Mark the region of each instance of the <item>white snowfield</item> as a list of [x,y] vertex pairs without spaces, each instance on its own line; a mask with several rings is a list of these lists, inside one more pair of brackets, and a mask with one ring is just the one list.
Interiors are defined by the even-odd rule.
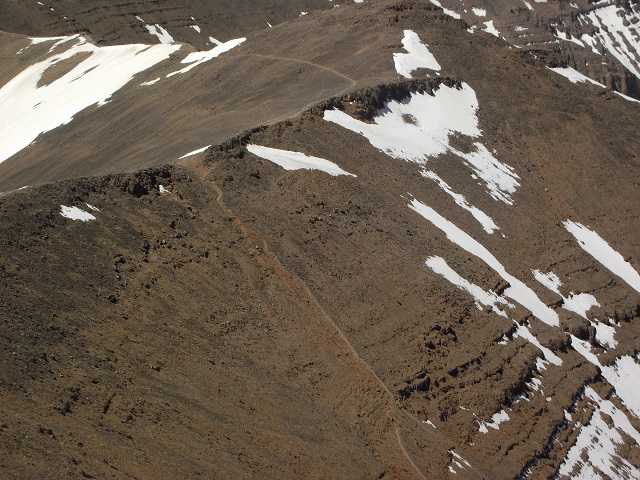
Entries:
[[[28,146],[40,135],[70,122],[76,114],[93,105],[102,105],[137,74],[168,58],[171,54],[180,49],[180,45],[123,45],[99,47],[87,42],[83,37],[78,37],[73,45],[61,53],[52,55],[44,60],[29,66],[0,89],[0,139],[0,162],[4,161]],[[44,73],[51,67],[78,55],[88,53],[89,56],[61,77],[44,86],[39,84]]]
[[356,177],[357,176],[344,170],[334,163],[330,161],[317,157],[307,155],[303,153],[277,149],[251,144],[246,147],[250,153],[272,162],[287,170],[297,170],[302,169],[315,170],[319,170],[334,176],[344,175]]
[[441,69],[441,67],[433,55],[428,49],[426,45],[422,43],[420,39],[416,33],[410,30],[404,30],[404,37],[402,41],[403,47],[408,53],[394,53],[393,55],[396,71],[405,78],[412,78],[412,72],[420,68],[432,69],[438,73]]
[[96,220],[96,217],[90,213],[83,210],[75,206],[69,207],[61,204],[61,210],[60,215],[64,217],[69,219],[74,220],[85,222],[92,221]]
[[324,119],[362,135],[375,147],[391,157],[416,163],[425,167],[430,157],[436,157],[448,152],[457,155],[471,170],[474,175],[482,180],[493,198],[509,204],[513,203],[511,196],[519,185],[519,177],[511,167],[498,161],[490,151],[480,142],[474,142],[475,151],[463,153],[450,146],[449,139],[450,135],[458,134],[476,138],[482,135],[477,117],[478,103],[474,90],[464,82],[460,89],[441,85],[431,96],[427,93],[414,93],[401,102],[389,101],[385,106],[373,119],[374,123],[366,123],[353,118],[338,109],[324,111]]
[[180,62],[183,64],[191,64],[182,69],[171,73],[167,75],[167,78],[180,74],[186,73],[200,65],[211,60],[243,43],[247,39],[243,37],[243,38],[234,39],[224,43],[222,43],[207,51],[193,52],[188,55]]

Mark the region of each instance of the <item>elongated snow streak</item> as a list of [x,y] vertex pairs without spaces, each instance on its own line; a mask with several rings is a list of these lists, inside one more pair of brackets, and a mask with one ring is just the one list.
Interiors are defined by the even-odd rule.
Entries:
[[428,50],[427,45],[423,44],[417,34],[410,30],[404,30],[404,37],[402,41],[403,47],[408,53],[394,53],[393,55],[396,71],[405,78],[412,78],[412,72],[420,68],[432,69],[438,72],[442,69],[439,64],[431,52]]
[[425,93],[413,93],[403,101],[389,101],[374,117],[374,123],[366,123],[353,118],[338,109],[324,111],[324,119],[364,136],[376,148],[392,157],[426,166],[428,159],[449,152],[459,156],[473,173],[485,183],[490,194],[495,199],[512,205],[511,194],[515,192],[519,184],[519,177],[510,166],[500,163],[482,143],[476,142],[473,146],[475,150],[464,154],[449,145],[449,135],[459,134],[476,138],[482,135],[477,118],[478,102],[474,90],[464,82],[459,90],[442,84],[432,95]]
[[454,11],[447,8],[443,7],[439,0],[431,0],[431,3],[438,6],[438,7],[442,8],[444,13],[452,17],[453,18],[458,19],[462,18],[460,14]]
[[502,201],[510,205],[514,203],[509,194],[515,192],[519,185],[518,178],[511,167],[498,161],[488,149],[479,141],[474,144],[476,151],[467,153],[460,152],[452,148],[450,150],[465,160],[467,164],[481,180],[483,180],[487,186],[490,194],[494,199]]
[[207,51],[197,52],[193,52],[188,55],[181,62],[181,63],[190,65],[180,70],[168,74],[167,77],[171,77],[178,74],[182,74],[186,73],[200,65],[211,60],[243,43],[247,38],[239,38],[222,43]]
[[64,217],[72,220],[76,220],[80,221],[85,222],[96,220],[95,216],[75,206],[71,207],[61,205],[61,210],[60,215]]
[[[585,394],[595,405],[595,409],[588,423],[580,428],[580,432],[575,442],[568,452],[558,471],[558,476],[570,476],[574,478],[594,479],[601,478],[600,471],[610,478],[640,478],[640,471],[617,453],[617,447],[622,446],[625,442],[620,432],[624,432],[640,444],[640,434],[629,421],[625,413],[616,407],[611,401],[602,399],[591,387],[585,387]],[[607,417],[611,419],[611,423],[607,421]]]
[[486,291],[477,285],[470,282],[461,276],[447,264],[443,258],[438,256],[427,257],[425,264],[436,273],[442,276],[454,285],[473,296],[477,306],[482,310],[482,306],[490,307],[495,313],[506,318],[506,313],[497,306],[502,305],[513,308],[513,305],[506,301],[503,297],[499,296],[492,291]]
[[579,223],[568,220],[562,223],[567,230],[574,236],[580,246],[584,250],[610,271],[621,278],[635,290],[640,292],[640,276],[630,263],[628,262],[603,239],[595,232],[583,225]]
[[556,274],[552,272],[545,274],[538,270],[532,270],[534,277],[543,285],[564,299],[562,307],[577,314],[586,319],[587,319],[587,313],[592,307],[601,306],[597,300],[593,295],[585,293],[575,294],[572,291],[566,298],[560,291],[562,283]]
[[[459,275],[456,271],[451,268],[442,257],[435,256],[427,258],[425,264],[436,273],[441,275],[450,282],[457,287],[473,296],[477,306],[480,310],[484,306],[491,307],[492,311],[497,314],[506,318],[507,314],[497,306],[502,305],[511,308],[515,307],[500,296],[491,291],[488,292]],[[562,360],[548,348],[543,346],[533,334],[529,330],[526,326],[520,325],[513,321],[518,326],[514,336],[522,338],[528,341],[541,350],[546,360],[555,365],[562,365]]]
[[190,157],[201,153],[207,150],[211,145],[210,145],[203,147],[188,153],[178,158],[181,159],[182,159]]
[[[547,67],[551,70],[559,74],[564,76],[569,79],[573,83],[581,83],[588,82],[598,86],[602,88],[606,88],[605,85],[592,79],[569,67],[565,68],[551,68]],[[633,98],[616,91],[614,91],[615,94],[626,100],[631,102],[640,103],[640,100]]]
[[471,214],[481,225],[486,232],[490,234],[499,229],[491,217],[486,214],[481,210],[469,203],[462,194],[459,194],[453,191],[447,183],[438,176],[435,172],[429,171],[423,171],[422,175],[435,181],[440,187],[443,190],[452,197],[457,205],[471,213]]
[[143,82],[139,85],[144,86],[149,86],[153,85],[159,81],[160,81],[160,77],[159,77],[155,79],[150,81]]
[[450,449],[448,453],[452,455],[451,464],[449,467],[449,471],[455,474],[456,473],[455,468],[463,470],[471,466],[463,457]]
[[588,82],[601,87],[604,88],[606,86],[586,76],[581,73],[570,67],[566,67],[562,68],[560,67],[556,68],[546,67],[551,70],[563,76],[568,79],[573,83],[583,83]]
[[342,169],[333,162],[317,157],[307,155],[303,153],[277,149],[257,145],[249,144],[246,148],[250,153],[277,164],[287,170],[296,170],[300,169],[319,170],[334,176],[343,175],[356,176]]
[[562,365],[562,360],[554,353],[548,348],[543,346],[539,341],[530,331],[527,326],[521,325],[514,321],[517,326],[517,329],[514,335],[514,337],[522,338],[528,341],[540,349],[543,353],[547,361],[555,365]]
[[616,91],[614,91],[615,94],[628,101],[636,103],[640,103],[640,100],[636,99],[621,93]]
[[519,303],[526,308],[541,321],[552,326],[559,326],[558,314],[542,302],[531,288],[515,277],[507,272],[503,265],[481,244],[433,209],[414,198],[408,206],[446,234],[448,239],[471,254],[478,257],[511,285],[505,290],[504,295]]
[[589,321],[596,331],[596,339],[601,345],[605,345],[614,349],[617,345],[615,338],[615,329],[611,326],[594,319],[593,321],[587,317],[587,313],[592,307],[601,306],[593,295],[585,293],[575,294],[571,291],[566,298],[560,291],[562,283],[555,273],[551,272],[545,274],[537,270],[532,270],[533,275],[539,282],[550,290],[557,294],[563,299],[563,303],[562,307],[579,315]]
[[640,365],[632,356],[628,355],[621,356],[611,365],[603,366],[596,355],[591,351],[591,347],[589,343],[571,335],[572,343],[572,347],[588,361],[599,368],[603,377],[615,388],[617,394],[630,412],[640,419],[640,382],[637,381],[640,377]]
[[[137,74],[168,58],[171,54],[179,49],[180,45],[122,45],[99,47],[89,43],[83,38],[79,38],[76,44],[59,54],[52,55],[44,60],[28,67],[7,83],[0,90],[0,162],[4,161],[28,146],[40,135],[70,122],[76,114],[93,105],[102,105]],[[37,86],[43,75],[51,67],[79,54],[89,54],[88,58],[84,59],[70,71],[47,85]]]

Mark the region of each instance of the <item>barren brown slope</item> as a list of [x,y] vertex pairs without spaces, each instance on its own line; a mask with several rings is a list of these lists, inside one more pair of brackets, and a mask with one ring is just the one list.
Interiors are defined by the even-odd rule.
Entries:
[[[177,61],[193,47],[185,46],[174,57],[139,75],[101,107],[91,107],[77,114],[70,123],[40,136],[34,144],[0,164],[0,191],[65,178],[130,170],[175,161],[181,156],[193,150],[225,139],[247,129],[279,121],[301,112],[311,105],[359,86],[372,85],[396,78],[390,58],[393,47],[398,45],[397,28],[380,31],[379,22],[386,23],[385,17],[394,17],[395,12],[383,9],[370,12],[365,6],[356,5],[309,15],[249,37],[244,44],[185,74],[168,78],[164,76],[185,67]],[[47,59],[49,45],[34,45],[19,56],[7,52],[8,66],[19,62],[14,71],[34,62]],[[15,52],[29,44],[28,39],[14,42]],[[139,84],[159,77],[159,83],[146,87]],[[441,15],[425,11],[439,20]]]
[[[62,0],[43,2],[27,2],[16,0],[3,0],[0,4],[0,30],[32,36],[56,36],[80,33],[86,34],[101,44],[116,44],[141,42],[157,44],[158,38],[150,33],[143,25],[159,25],[169,32],[177,41],[189,43],[201,48],[211,44],[210,36],[222,41],[268,27],[297,17],[304,11],[329,8],[330,4],[325,0],[180,0],[114,2],[103,0]],[[200,32],[192,27],[199,27]]]
[[[415,29],[441,64],[444,78],[423,70],[417,80],[359,90],[326,102],[294,118],[234,138],[177,167],[158,168],[141,173],[57,182],[0,196],[0,224],[4,232],[0,292],[5,321],[2,330],[2,448],[12,454],[1,464],[8,477],[85,475],[124,478],[166,476],[325,478],[445,478],[453,472],[462,478],[554,478],[579,435],[603,413],[586,392],[590,387],[640,431],[640,422],[627,398],[604,378],[603,368],[625,357],[637,366],[640,292],[586,253],[561,223],[571,219],[599,233],[636,271],[640,271],[638,156],[640,148],[635,132],[640,109],[607,91],[569,82],[491,37],[468,34],[465,26],[416,1],[377,3],[391,21],[379,35],[401,41],[404,29]],[[391,99],[407,104],[417,91],[434,97],[468,88],[477,95],[480,136],[454,135],[449,139],[456,152],[471,154],[479,142],[519,177],[512,204],[494,199],[469,164],[451,149],[422,165],[390,157],[362,136],[323,119],[326,110],[336,108],[370,125]],[[425,265],[427,257],[440,256],[464,279],[506,301],[510,285],[487,261],[452,241],[452,235],[407,206],[415,200],[424,203],[478,242],[558,316],[558,326],[550,326],[516,300],[500,315]],[[247,151],[248,143],[304,153],[330,160],[355,176],[332,176],[320,171],[288,171]],[[588,310],[588,319],[564,307],[563,298],[533,279],[532,269],[555,273],[563,281],[562,294],[593,294],[601,305]],[[427,168],[494,220],[499,229],[489,234],[457,200],[424,174]],[[640,468],[638,442],[624,431],[610,463],[621,472]],[[96,206],[95,220],[85,223],[61,217],[62,205],[89,209]],[[611,317],[617,346],[611,347],[596,336],[595,326]],[[376,61],[390,70],[397,45]],[[500,411],[510,416],[496,429],[489,425]],[[582,352],[588,348],[602,365],[597,369]],[[617,431],[621,424],[606,416],[602,423]],[[523,328],[539,339],[539,346],[525,338]]]
[[[536,346],[515,337],[513,321],[476,308],[472,299],[423,266],[425,257],[439,254],[482,288],[505,289],[502,280],[406,206],[412,196],[427,203],[492,250],[513,274],[528,280],[530,267],[555,271],[576,291],[595,293],[602,306],[590,314],[619,320],[618,348],[604,352],[596,342],[593,348],[609,361],[638,347],[638,294],[583,252],[557,224],[568,217],[592,225],[638,269],[637,216],[629,214],[638,202],[637,163],[625,159],[629,126],[620,121],[605,133],[577,115],[584,108],[591,116],[606,115],[617,100],[595,97],[587,89],[558,84],[524,64],[530,78],[519,85],[502,83],[479,95],[483,108],[482,127],[490,144],[519,174],[523,183],[510,208],[496,202],[448,155],[433,161],[432,167],[496,220],[506,237],[487,234],[413,165],[387,157],[359,136],[322,120],[322,108],[214,149],[203,166],[193,161],[189,171],[162,169],[134,175],[53,183],[2,197],[3,253],[3,393],[3,448],[12,453],[3,466],[7,476],[77,474],[124,477],[226,476],[443,478],[452,466],[462,478],[513,478],[530,469],[536,479],[555,474],[580,430],[565,428],[565,408],[574,412],[574,421],[588,423],[594,407],[582,395],[587,384],[606,399],[612,389],[572,347],[568,334],[593,341],[588,322],[562,308],[553,294],[526,281],[561,317],[560,329],[550,329],[519,305],[510,315],[525,325],[564,362],[538,371]],[[331,159],[358,177],[332,177],[316,171],[290,172],[248,153],[242,145],[247,142],[294,150]],[[515,98],[534,87],[559,111],[577,120],[547,117],[525,125],[512,120],[517,109],[498,109],[491,101],[510,89]],[[383,90],[371,90],[322,107],[339,106],[354,116],[391,97]],[[100,209],[94,222],[82,223],[61,217],[60,204],[87,208],[86,202]],[[501,409],[510,409],[510,420],[484,435],[477,426]],[[419,87],[436,94],[442,85],[436,80],[392,87],[398,99]],[[637,443],[626,437],[622,457],[637,467]],[[610,397],[638,429],[638,421],[616,397]],[[566,135],[585,148],[577,160]],[[527,136],[526,131],[545,127],[547,136]],[[458,469],[452,451],[469,462]],[[533,378],[541,382],[541,391],[531,387]],[[160,183],[172,193],[158,193]],[[575,164],[586,174],[576,177]]]

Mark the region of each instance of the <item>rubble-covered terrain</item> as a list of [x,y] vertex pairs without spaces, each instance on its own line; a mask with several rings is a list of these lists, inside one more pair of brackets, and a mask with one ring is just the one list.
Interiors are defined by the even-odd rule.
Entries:
[[[269,6],[283,22],[262,29],[237,22],[234,33],[214,46],[197,45],[163,24],[174,40],[154,42],[120,27],[98,40],[78,31],[54,31],[44,40],[22,29],[0,33],[0,55],[7,66],[0,76],[0,156],[0,298],[2,326],[0,330],[0,475],[4,478],[640,478],[640,227],[639,104],[610,67],[606,78],[566,61],[566,52],[519,48],[513,37],[496,38],[466,18],[452,18],[453,6],[414,0],[370,0],[314,9],[301,16]],[[509,15],[499,3],[475,5],[474,14],[500,30]],[[135,2],[135,13],[146,12],[169,15],[155,2]],[[535,3],[529,13],[558,6]],[[75,2],[60,2],[50,8],[71,8]],[[190,11],[206,15],[194,1]]]

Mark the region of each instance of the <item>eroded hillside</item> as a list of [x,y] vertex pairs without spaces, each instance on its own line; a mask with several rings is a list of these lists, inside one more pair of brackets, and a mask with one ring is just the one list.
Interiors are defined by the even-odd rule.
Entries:
[[[2,164],[4,184],[14,188],[27,178],[49,180],[93,173],[98,175],[33,185],[0,195],[2,334],[0,392],[2,469],[3,477],[230,478],[640,478],[640,349],[640,216],[638,104],[606,88],[576,80],[576,75],[476,30],[426,2],[385,0],[315,12],[257,34],[204,61],[183,62],[186,53],[171,44],[141,50],[144,55],[166,55],[92,110],[80,110],[68,124],[54,128]],[[95,59],[95,48],[74,38],[53,47],[14,37],[40,62],[78,47]],[[174,165],[123,173],[169,160]]]

